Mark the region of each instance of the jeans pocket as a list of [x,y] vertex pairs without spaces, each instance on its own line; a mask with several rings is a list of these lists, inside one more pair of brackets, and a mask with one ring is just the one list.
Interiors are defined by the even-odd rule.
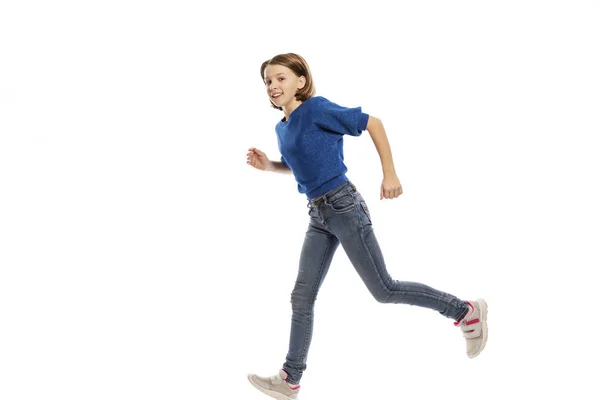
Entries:
[[348,193],[335,199],[331,201],[330,205],[333,211],[340,213],[349,211],[355,208],[355,201],[354,197],[352,193]]

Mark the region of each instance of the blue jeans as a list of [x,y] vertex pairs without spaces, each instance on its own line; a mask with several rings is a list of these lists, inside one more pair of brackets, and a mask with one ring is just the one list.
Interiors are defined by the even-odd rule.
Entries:
[[422,284],[395,280],[387,272],[383,257],[372,228],[370,215],[365,200],[352,183],[348,181],[327,193],[308,202],[310,221],[301,252],[298,275],[291,295],[292,311],[292,318],[289,350],[283,368],[288,374],[287,381],[291,384],[298,383],[306,367],[306,360],[312,337],[313,323],[313,310],[318,291],[327,273],[334,254],[340,243],[361,278],[376,301],[383,303],[403,303],[433,309],[445,316],[458,321],[468,313],[467,303],[452,295],[444,293]]

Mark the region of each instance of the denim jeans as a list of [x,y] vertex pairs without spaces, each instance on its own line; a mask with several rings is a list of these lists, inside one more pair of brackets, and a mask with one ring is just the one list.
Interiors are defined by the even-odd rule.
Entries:
[[334,254],[340,243],[361,278],[376,301],[383,303],[397,303],[413,305],[432,309],[449,318],[459,320],[468,313],[467,303],[454,296],[419,283],[393,280],[387,271],[382,254],[373,231],[369,210],[364,199],[351,182],[348,181],[329,192],[308,202],[310,221],[301,252],[298,275],[291,295],[292,315],[289,349],[283,368],[288,374],[287,380],[291,385],[299,382],[306,367],[306,360],[312,337],[313,323],[313,310],[318,291],[327,273]]

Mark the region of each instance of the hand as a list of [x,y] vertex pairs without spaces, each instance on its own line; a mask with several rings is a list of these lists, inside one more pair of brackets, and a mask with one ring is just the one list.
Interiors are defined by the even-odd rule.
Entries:
[[270,166],[271,162],[268,158],[265,153],[253,147],[248,150],[247,156],[247,163],[253,167],[263,171],[267,170]]
[[402,187],[398,178],[395,174],[390,176],[385,176],[381,185],[380,200],[384,198],[391,199],[399,197],[403,192]]

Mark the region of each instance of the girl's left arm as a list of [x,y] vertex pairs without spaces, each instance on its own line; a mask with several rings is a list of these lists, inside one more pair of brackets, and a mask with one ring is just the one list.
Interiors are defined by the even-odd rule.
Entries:
[[384,176],[380,192],[380,199],[392,199],[400,196],[403,192],[402,187],[396,173],[389,143],[384,127],[381,120],[370,115],[367,124],[367,129],[372,139],[380,157]]

